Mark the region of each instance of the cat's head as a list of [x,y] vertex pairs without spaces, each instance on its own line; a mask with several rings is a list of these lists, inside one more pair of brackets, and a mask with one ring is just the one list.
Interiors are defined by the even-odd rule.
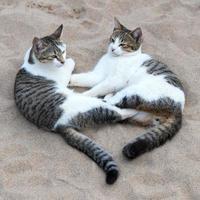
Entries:
[[66,56],[66,44],[60,41],[61,33],[62,35],[63,25],[60,25],[55,31],[55,32],[47,36],[41,38],[35,37],[33,40],[32,45],[33,43],[32,49],[35,56],[38,61],[42,63],[46,63],[56,61],[62,64],[64,64]]
[[115,25],[114,28],[113,32],[110,38],[110,42],[108,50],[113,56],[120,56],[127,55],[131,53],[136,52],[140,48],[142,41],[142,31],[139,27],[133,30],[130,30],[121,24],[117,18],[114,18]]

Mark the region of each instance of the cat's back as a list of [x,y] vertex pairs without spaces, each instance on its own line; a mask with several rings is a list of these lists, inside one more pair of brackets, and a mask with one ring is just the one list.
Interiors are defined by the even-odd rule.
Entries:
[[15,100],[17,106],[20,111],[27,119],[35,124],[39,127],[47,128],[51,130],[58,119],[62,115],[62,111],[59,106],[64,102],[65,98],[62,94],[56,92],[56,85],[54,81],[45,78],[41,76],[37,76],[33,75],[24,69],[20,69],[16,76],[14,92]]
[[152,75],[155,77],[163,77],[163,80],[170,85],[179,89],[184,92],[184,89],[182,83],[176,74],[171,70],[169,68],[166,64],[156,59],[151,59],[153,58],[149,59],[142,64],[143,68],[145,68],[147,74]]

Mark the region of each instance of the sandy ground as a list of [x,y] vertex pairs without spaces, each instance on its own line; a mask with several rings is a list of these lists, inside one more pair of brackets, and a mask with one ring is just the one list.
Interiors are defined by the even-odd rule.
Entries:
[[[200,84],[200,0],[194,0],[133,0],[59,0],[55,1],[45,0],[41,1],[21,0],[0,0],[0,110],[0,199],[7,200],[27,200],[31,199],[52,200],[138,200],[148,199],[157,200],[163,199],[168,200],[180,200],[200,200],[200,139],[199,135],[200,125],[200,92],[199,88]],[[142,26],[144,37],[144,50],[168,64],[179,76],[182,80],[186,89],[187,99],[184,115],[183,127],[177,136],[165,145],[130,162],[124,159],[121,153],[121,149],[126,142],[141,133],[142,129],[129,125],[116,125],[96,128],[85,132],[112,153],[119,165],[121,172],[119,179],[113,186],[106,185],[103,172],[87,157],[70,147],[58,136],[38,129],[23,118],[16,109],[13,98],[13,87],[15,76],[22,62],[25,51],[29,47],[34,36],[43,36],[52,32],[59,24],[64,23],[63,40],[67,42],[70,55],[75,59],[77,72],[89,70],[106,50],[107,42],[113,28],[113,16],[117,16],[128,28]]]

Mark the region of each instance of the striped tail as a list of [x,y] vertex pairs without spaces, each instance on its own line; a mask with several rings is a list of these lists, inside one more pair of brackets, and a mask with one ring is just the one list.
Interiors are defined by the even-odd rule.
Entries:
[[117,164],[115,162],[110,154],[92,140],[86,136],[80,133],[72,128],[68,128],[58,127],[56,131],[56,132],[60,133],[68,144],[84,153],[89,157],[96,162],[98,166],[102,168],[106,174],[106,180],[107,184],[112,184],[117,180],[119,172]]
[[153,128],[148,129],[146,133],[138,137],[124,146],[123,151],[122,151],[125,156],[130,159],[133,159],[137,157],[146,152],[153,150],[153,149],[158,147],[165,143],[168,139],[170,139],[180,130],[182,123],[182,112],[180,111],[176,113],[171,115],[164,123],[157,126],[151,127]]

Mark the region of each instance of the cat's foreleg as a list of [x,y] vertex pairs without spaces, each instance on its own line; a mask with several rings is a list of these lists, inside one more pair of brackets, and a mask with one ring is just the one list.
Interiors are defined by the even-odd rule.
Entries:
[[104,96],[111,93],[118,91],[122,88],[124,87],[124,83],[119,80],[109,78],[107,79],[95,86],[89,90],[83,93],[85,95],[95,97]]
[[66,81],[67,85],[65,86],[68,86],[71,76],[75,66],[75,63],[73,59],[71,58],[69,58],[65,60],[65,64],[64,64],[68,70],[67,73],[66,77]]
[[134,124],[142,126],[157,126],[164,122],[166,119],[165,117],[157,115],[154,114],[149,112],[141,111],[138,110],[137,114],[128,119],[128,122]]
[[87,73],[74,74],[71,76],[70,85],[71,86],[85,87],[89,87],[89,88],[94,86],[102,81],[104,77],[103,78],[103,74],[95,72],[96,71],[92,71]]
[[112,97],[113,97],[114,93],[111,93],[107,94],[104,98],[105,102],[106,101]]
[[106,98],[105,97],[106,102],[112,105],[116,105],[124,99],[122,98],[124,98],[128,95],[127,91],[129,90],[125,88],[125,89],[122,90],[116,93],[115,95],[109,96]]

